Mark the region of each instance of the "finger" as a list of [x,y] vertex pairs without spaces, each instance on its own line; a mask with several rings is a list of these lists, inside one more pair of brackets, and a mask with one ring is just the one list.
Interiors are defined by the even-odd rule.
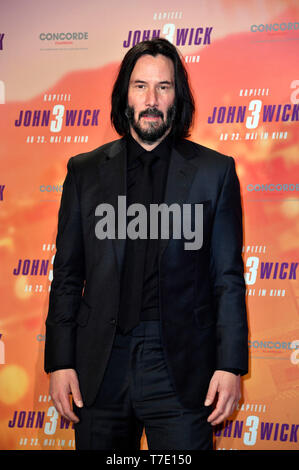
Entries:
[[219,393],[217,403],[215,408],[208,418],[208,422],[213,422],[216,420],[224,413],[227,403],[229,397],[225,393],[221,392],[223,393]]
[[215,399],[217,391],[217,382],[212,380],[211,380],[206,397],[204,404],[206,406],[208,406],[212,404]]
[[79,419],[77,415],[73,412],[71,408],[67,409],[62,409],[61,415],[67,420],[72,422],[74,423],[78,423],[79,421]]
[[74,378],[70,385],[71,391],[72,396],[76,406],[80,408],[83,407],[83,402],[79,386],[79,382],[78,382],[77,378]]
[[62,414],[63,412],[61,404],[59,401],[55,400],[52,398],[53,403],[56,410],[59,414]]
[[54,405],[58,413],[62,416],[67,420],[75,423],[79,422],[79,421],[78,417],[74,414],[70,407],[66,409],[64,407],[60,401],[55,401],[53,400]]
[[221,407],[216,407],[213,411],[208,417],[207,421],[211,424],[214,425],[214,424],[217,420],[223,413],[223,411]]
[[221,417],[221,415],[220,415],[215,424],[219,424],[221,422],[225,419],[229,417],[233,414],[237,407],[239,400],[240,399],[234,399],[232,396],[232,398],[228,400],[226,407]]
[[61,399],[62,416],[66,418],[68,420],[75,423],[79,422],[79,419],[73,411],[70,404],[69,396],[67,395],[68,396],[62,395],[60,401]]
[[219,402],[218,401],[216,408],[213,413],[209,416],[208,421],[214,426],[221,423],[223,421],[232,413],[233,408],[234,398],[232,397],[226,397],[222,396],[222,400],[220,397]]

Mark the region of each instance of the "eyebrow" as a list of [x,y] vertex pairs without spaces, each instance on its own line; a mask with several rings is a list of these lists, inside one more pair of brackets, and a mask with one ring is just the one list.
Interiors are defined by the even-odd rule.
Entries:
[[[135,80],[130,83],[136,83],[134,84],[141,83],[143,84],[148,83],[146,81],[138,79]],[[158,84],[166,84],[173,85],[173,82],[171,81],[166,80],[158,82]]]

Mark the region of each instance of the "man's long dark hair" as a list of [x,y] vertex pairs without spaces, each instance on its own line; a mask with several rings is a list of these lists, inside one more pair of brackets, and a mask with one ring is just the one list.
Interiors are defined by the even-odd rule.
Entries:
[[132,71],[138,59],[142,56],[146,54],[154,56],[160,54],[165,56],[172,60],[174,67],[175,91],[175,106],[176,110],[171,133],[177,139],[185,138],[190,135],[189,130],[192,124],[195,106],[193,96],[189,84],[187,72],[176,48],[170,42],[165,39],[159,38],[154,39],[141,42],[137,44],[127,52],[121,64],[118,75],[113,88],[111,100],[111,122],[118,134],[122,136],[127,135],[130,131],[129,121],[125,114],[127,106],[127,100],[129,83]]

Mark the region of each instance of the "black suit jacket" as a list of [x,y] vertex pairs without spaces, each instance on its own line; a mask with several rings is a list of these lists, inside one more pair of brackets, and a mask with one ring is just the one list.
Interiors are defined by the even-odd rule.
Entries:
[[[217,369],[234,368],[246,373],[248,365],[248,342],[242,253],[242,214],[239,183],[235,170],[234,159],[184,139],[172,149],[165,194],[165,204],[203,204],[203,244],[199,250],[184,250],[184,243],[189,240],[170,238],[159,240],[159,294],[162,340],[169,372],[182,404],[192,409],[202,406],[212,374]],[[95,214],[96,207],[102,203],[112,204],[117,212],[118,195],[126,195],[126,147],[124,138],[101,146],[93,151],[73,157],[69,160],[59,213],[55,260],[46,327],[45,368],[47,372],[60,367],[73,367],[77,371],[84,404],[91,405],[99,389],[110,354],[116,329],[119,304],[121,266],[124,258],[125,239],[98,239],[95,234],[95,225],[99,219]]]

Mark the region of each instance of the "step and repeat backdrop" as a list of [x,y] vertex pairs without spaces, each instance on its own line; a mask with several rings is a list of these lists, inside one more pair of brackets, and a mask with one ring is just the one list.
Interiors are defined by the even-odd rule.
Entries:
[[[58,211],[68,158],[76,154],[90,150],[118,137],[110,125],[110,94],[120,61],[129,48],[141,40],[158,36],[166,38],[178,47],[186,64],[196,101],[197,113],[191,139],[235,158],[237,171],[240,179],[244,214],[244,258],[249,327],[250,372],[243,380],[243,396],[234,415],[215,430],[215,450],[299,450],[299,132],[299,81],[298,58],[299,32],[299,3],[291,0],[184,0],[168,0],[145,2],[112,0],[105,2],[98,0],[52,0],[48,2],[11,0],[1,3],[0,52],[0,266],[1,279],[0,310],[0,450],[75,450],[73,427],[57,414],[48,392],[48,377],[42,369],[48,296],[51,285]],[[144,435],[141,448],[148,448]]]

